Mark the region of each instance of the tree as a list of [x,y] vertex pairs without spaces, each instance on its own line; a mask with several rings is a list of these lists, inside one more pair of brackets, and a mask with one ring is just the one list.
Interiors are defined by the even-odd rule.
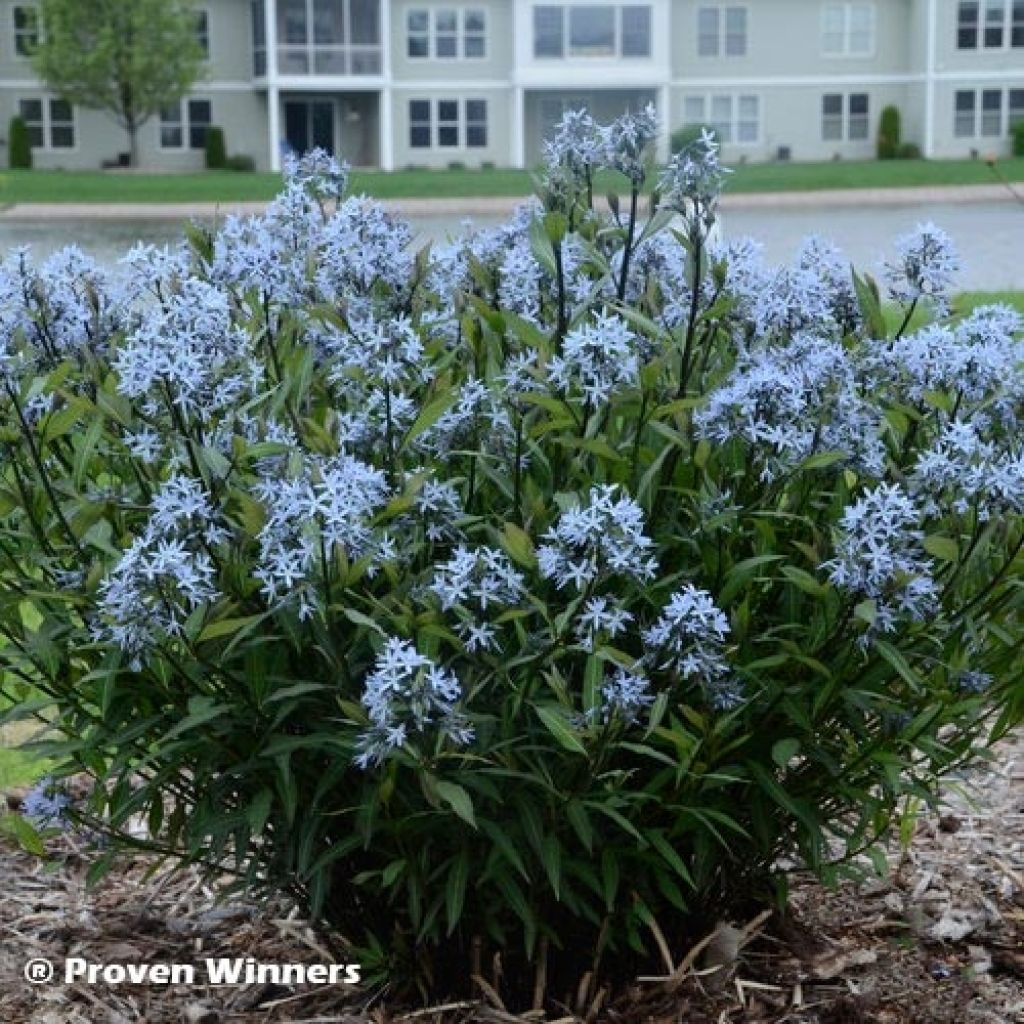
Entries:
[[60,98],[80,106],[108,111],[127,132],[131,166],[138,164],[138,130],[164,107],[180,100],[200,76],[204,56],[196,32],[196,13],[191,0],[41,0],[42,33],[33,60],[37,73]]

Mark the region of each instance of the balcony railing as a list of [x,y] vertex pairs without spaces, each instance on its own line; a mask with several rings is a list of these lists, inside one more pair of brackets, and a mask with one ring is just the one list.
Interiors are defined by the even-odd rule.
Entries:
[[382,74],[382,47],[378,45],[340,45],[308,44],[304,45],[280,45],[277,49],[277,67],[279,75],[360,76],[378,76]]

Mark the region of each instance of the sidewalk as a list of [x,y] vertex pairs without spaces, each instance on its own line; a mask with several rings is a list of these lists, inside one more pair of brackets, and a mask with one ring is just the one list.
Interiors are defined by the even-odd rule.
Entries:
[[[888,206],[1015,201],[1008,189],[1001,184],[850,189],[796,192],[724,194],[722,210],[829,207],[881,207]],[[213,219],[231,214],[259,214],[267,205],[261,202],[227,202],[223,203],[120,203],[114,204],[84,203],[14,204],[0,208],[0,221],[182,221],[190,219]],[[402,215],[410,217],[439,217],[508,216],[527,196],[506,197],[410,198],[383,200],[384,205]],[[1024,197],[1024,185],[1018,184],[1016,188]]]

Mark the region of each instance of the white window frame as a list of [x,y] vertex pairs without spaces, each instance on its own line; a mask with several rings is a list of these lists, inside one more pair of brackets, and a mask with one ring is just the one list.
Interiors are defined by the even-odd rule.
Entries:
[[[821,94],[820,113],[820,128],[822,142],[847,143],[868,143],[871,139],[871,94],[867,92],[841,92],[832,91]],[[836,137],[827,136],[825,130],[825,117],[839,118],[840,135]],[[825,98],[837,96],[841,99],[839,115],[825,113],[824,106]],[[864,114],[854,114],[852,110],[854,96],[865,96],[867,109]],[[860,118],[864,118],[865,128],[864,134],[853,137],[851,133],[851,123]]]
[[[822,56],[832,59],[869,59],[875,57],[877,50],[878,24],[877,7],[875,3],[864,0],[842,0],[842,2],[827,2],[823,4],[821,15],[821,37],[820,47]],[[867,10],[869,17],[870,31],[869,48],[863,51],[852,49],[854,11],[857,9]],[[827,42],[829,16],[835,12],[840,12],[843,26],[841,47],[837,49],[829,49]]]
[[[750,41],[750,7],[746,4],[727,4],[703,3],[697,7],[697,30],[696,37],[697,55],[701,58],[715,57],[740,58],[748,56]],[[743,44],[742,52],[730,53],[728,49],[729,32],[728,27],[729,13],[741,10],[744,21]],[[704,12],[713,12],[716,16],[716,27],[714,35],[714,48],[710,51],[701,50],[702,34],[700,24]]]
[[203,54],[203,59],[207,61],[211,60],[211,46],[210,13],[208,8],[203,7],[195,8],[196,24],[196,39],[199,44]]
[[[476,154],[488,150],[491,145],[491,105],[485,96],[442,97],[409,97],[407,107],[409,132],[407,139],[410,152],[444,154]],[[429,131],[429,144],[425,146],[413,146],[411,136],[413,127],[427,127]],[[468,145],[468,127],[484,127],[486,141],[484,145]],[[446,127],[456,126],[456,145],[440,145],[440,131],[442,125]],[[413,103],[428,103],[429,122],[419,119],[413,120],[411,109]],[[468,104],[481,101],[484,105],[484,120],[468,118]],[[440,116],[442,103],[456,103],[456,120],[446,120],[442,122]]]
[[[683,98],[683,109],[700,104],[701,116],[699,120],[686,117],[681,127],[708,127],[715,130],[723,146],[738,147],[748,147],[761,145],[763,137],[763,99],[761,94],[752,92],[734,93],[687,93]],[[740,140],[740,126],[746,119],[741,118],[740,111],[744,100],[753,101],[757,108],[756,127],[756,138]],[[727,124],[728,132],[722,132],[720,123],[716,123],[712,115],[716,101],[720,103],[724,100],[729,102],[729,115]]]
[[[962,3],[958,0],[955,10],[956,14],[955,30],[956,34],[956,50],[962,51],[1001,52],[1024,49],[1024,5],[1018,0],[977,0],[977,19],[973,26],[975,31],[975,42],[973,46],[960,46],[960,34],[963,29],[961,18],[963,8]],[[1002,13],[998,26],[1001,33],[1001,43],[989,45],[986,36],[989,27],[996,27],[995,20],[989,21],[989,11],[998,11]],[[1020,42],[1014,43],[1014,31],[1020,32]]]
[[[53,119],[52,105],[61,101],[59,97],[35,94],[16,97],[14,103],[14,113],[23,119],[29,128],[37,126],[42,130],[43,141],[41,145],[32,145],[33,151],[61,154],[74,153],[79,150],[79,134],[77,106],[69,103],[70,121],[57,121]],[[54,127],[70,127],[72,132],[72,146],[54,146],[53,141],[53,131]],[[25,119],[21,108],[23,102],[40,102],[42,119],[39,123]]]
[[[654,52],[654,4],[650,2],[628,2],[612,4],[588,3],[582,1],[573,3],[534,3],[531,8],[531,53],[534,60],[544,62],[553,60],[588,61],[614,60],[635,61],[651,60]],[[571,36],[571,10],[586,6],[602,7],[613,11],[613,47],[610,53],[587,54],[573,52]],[[650,32],[648,40],[648,52],[644,54],[623,54],[623,22],[624,10],[628,7],[648,7]],[[561,39],[562,46],[560,54],[538,54],[535,13],[538,8],[558,8],[561,13],[562,24]]]
[[[212,100],[207,97],[199,96],[188,96],[178,101],[176,105],[179,113],[179,120],[174,122],[165,122],[164,112],[176,104],[168,104],[166,108],[160,111],[158,117],[158,147],[161,152],[190,153],[202,152],[205,147],[192,147],[191,142],[191,136],[193,125],[191,114],[191,103],[196,102],[203,102],[208,104],[210,108],[210,119],[208,123],[200,126],[208,129],[215,126]],[[165,127],[179,127],[181,132],[181,143],[177,145],[165,145],[163,134]]]
[[[994,141],[1005,140],[1016,122],[1024,120],[1024,87],[1018,86],[1000,87],[983,86],[979,87],[955,90],[953,96],[953,136],[957,139],[981,140],[990,144]],[[986,131],[985,112],[985,96],[997,93],[1000,97],[999,106],[999,119],[996,131]],[[967,117],[966,111],[961,114],[957,107],[957,97],[961,94],[973,96],[973,106],[971,112],[971,133],[958,131],[960,116]],[[1011,100],[1016,93],[1021,102],[1017,105],[1011,108]]]
[[[450,4],[439,7],[414,6],[406,9],[405,19],[406,59],[416,62],[428,60],[449,63],[460,61],[484,61],[488,58],[489,46],[489,20],[487,7],[470,4],[462,6]],[[438,15],[442,12],[456,14],[456,52],[454,56],[440,56],[438,50]],[[427,53],[419,55],[409,54],[409,41],[412,36],[427,37]],[[413,32],[410,29],[410,17],[414,14],[427,14],[426,30]],[[467,55],[467,41],[469,37],[483,39],[483,52],[477,55]],[[467,25],[470,14],[482,16],[484,29],[470,31]]]
[[[23,53],[19,50],[19,43],[23,38],[34,39],[36,45],[38,45],[41,33],[41,16],[39,6],[35,3],[26,2],[13,4],[10,10],[11,26],[11,45],[13,58],[20,61],[26,61],[31,59],[31,55]],[[35,25],[34,30],[19,29],[17,25],[17,11],[34,11]]]

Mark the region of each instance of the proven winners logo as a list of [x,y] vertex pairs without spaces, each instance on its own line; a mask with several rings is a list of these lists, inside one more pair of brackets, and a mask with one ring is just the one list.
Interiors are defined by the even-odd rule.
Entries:
[[261,963],[252,958],[208,958],[197,964],[157,963],[91,963],[84,958],[70,957],[65,960],[60,971],[53,961],[39,958],[28,961],[24,968],[24,978],[35,984],[60,983],[84,983],[90,985],[240,986],[258,984],[293,985],[355,985],[361,982],[361,964],[347,964]]

